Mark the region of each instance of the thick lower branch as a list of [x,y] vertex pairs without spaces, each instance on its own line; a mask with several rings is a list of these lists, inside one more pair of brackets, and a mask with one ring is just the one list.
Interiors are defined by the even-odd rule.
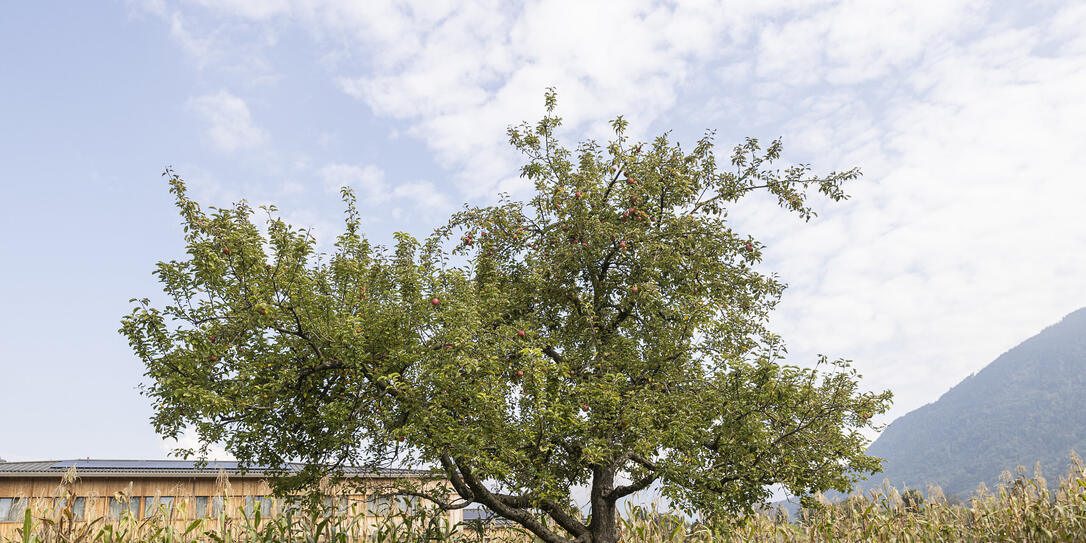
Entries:
[[476,501],[485,505],[496,513],[503,517],[514,521],[527,529],[547,543],[573,543],[570,539],[564,538],[553,532],[533,517],[530,512],[522,508],[515,507],[508,504],[515,501],[512,496],[502,496],[489,491],[466,464],[459,460],[454,459],[455,466],[459,472],[463,481],[470,490]]
[[604,497],[609,500],[615,501],[646,488],[656,481],[658,477],[657,473],[652,473],[635,481],[628,485],[620,486],[615,488]]
[[619,458],[621,463],[631,460],[639,464],[649,471],[648,474],[634,481],[627,485],[616,487],[604,495],[604,498],[613,502],[648,487],[659,478],[658,468],[654,463],[640,454],[635,452],[631,452]]

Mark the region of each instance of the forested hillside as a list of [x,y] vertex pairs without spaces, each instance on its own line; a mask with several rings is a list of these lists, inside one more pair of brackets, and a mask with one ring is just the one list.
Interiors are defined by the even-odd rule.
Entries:
[[923,489],[930,483],[940,484],[945,493],[967,497],[982,480],[992,488],[1002,471],[1024,464],[1032,475],[1035,462],[1041,461],[1046,476],[1053,480],[1066,471],[1070,452],[1086,453],[1086,312],[1085,308],[1072,313],[1059,322],[1003,354],[978,373],[967,378],[944,394],[939,400],[909,413],[893,422],[869,448],[869,453],[886,459],[884,474],[876,474],[864,486],[876,485],[886,477],[896,486],[904,485]]

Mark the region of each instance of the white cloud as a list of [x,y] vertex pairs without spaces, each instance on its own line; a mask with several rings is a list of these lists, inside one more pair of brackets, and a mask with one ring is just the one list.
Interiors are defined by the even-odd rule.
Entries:
[[394,184],[387,181],[384,171],[373,165],[358,165],[337,163],[325,166],[318,172],[328,192],[337,192],[342,186],[354,189],[359,205],[371,208],[391,203],[411,205],[411,210],[405,214],[410,217],[419,212],[436,214],[450,210],[452,205],[448,197],[430,182],[419,181]]
[[420,208],[432,211],[445,211],[451,207],[451,203],[445,195],[438,191],[436,187],[431,183],[427,182],[415,182],[401,184],[396,187],[393,192],[394,197],[407,200],[415,204]]
[[[196,36],[187,27],[181,14],[176,12],[168,16],[170,23],[170,35],[185,50],[188,55],[196,60],[198,66],[202,67],[216,58],[219,48],[211,36]],[[165,13],[160,13],[161,16],[166,17]]]
[[757,48],[758,70],[761,77],[785,82],[790,85],[803,85],[824,81],[834,84],[850,84],[882,77],[904,68],[921,57],[935,52],[982,22],[983,3],[963,0],[916,3],[905,3],[889,1],[849,0],[822,6],[818,9],[797,13],[778,24],[768,24],[762,29]]
[[366,201],[403,214],[402,201],[427,209],[445,208],[454,195],[479,202],[499,191],[524,192],[515,168],[520,162],[504,139],[506,125],[540,116],[543,88],[557,85],[567,142],[582,137],[606,137],[605,121],[622,112],[645,137],[651,127],[720,127],[727,137],[785,135],[786,152],[820,171],[860,164],[867,174],[847,203],[821,206],[824,214],[809,225],[781,219],[780,211],[757,205],[737,210],[733,217],[769,243],[768,265],[792,285],[774,320],[801,361],[818,352],[856,359],[871,388],[891,387],[899,394],[894,416],[928,401],[1008,348],[1086,302],[1086,240],[1080,216],[1086,188],[1076,177],[1086,129],[1086,36],[1086,9],[1079,5],[1034,4],[1027,15],[983,1],[891,2],[863,0],[724,4],[716,2],[471,2],[325,2],[231,3],[207,8],[250,24],[283,25],[298,20],[324,49],[331,81],[381,117],[407,126],[401,133],[421,140],[457,181],[454,188],[422,182],[392,184],[390,165],[335,162],[318,171],[326,184],[355,186]]
[[458,189],[469,198],[489,197],[520,160],[504,143],[505,128],[521,119],[537,119],[541,114],[543,88],[555,85],[559,90],[563,117],[571,130],[599,137],[605,133],[594,122],[624,113],[636,121],[639,130],[675,103],[678,90],[690,75],[694,61],[710,53],[727,11],[692,2],[668,6],[651,3],[563,2],[532,2],[515,8],[499,9],[488,3],[469,4],[445,15],[437,24],[409,9],[390,24],[410,36],[410,47],[402,47],[399,37],[388,37],[393,43],[369,36],[361,43],[383,54],[391,49],[394,62],[378,61],[363,75],[340,78],[342,90],[366,102],[377,114],[410,122],[410,134],[425,141],[443,165],[459,174]]
[[254,19],[264,19],[289,13],[289,1],[283,0],[196,0],[196,3],[206,8],[210,8],[234,15]]
[[1081,227],[1081,204],[1086,201],[1086,186],[1073,181],[1082,141],[1086,141],[1086,108],[1077,97],[1086,91],[1086,59],[1059,45],[1047,55],[1035,54],[1036,46],[1052,35],[1047,25],[1066,25],[1066,14],[1023,30],[991,24],[972,39],[942,47],[896,78],[903,83],[883,104],[856,90],[835,97],[837,91],[815,88],[821,105],[806,109],[786,130],[807,156],[832,157],[829,164],[864,164],[868,179],[854,189],[856,197],[844,206],[827,206],[828,213],[806,229],[753,215],[746,224],[770,240],[772,267],[793,284],[776,318],[798,353],[811,356],[815,349],[859,359],[871,385],[896,391],[895,416],[937,398],[941,393],[1012,346],[1086,303],[1086,287],[1079,278],[1086,267],[1086,235]]
[[216,93],[204,95],[190,100],[190,106],[207,124],[207,136],[215,148],[226,153],[259,147],[268,139],[267,134],[254,123],[249,108],[244,100],[225,90]]
[[383,170],[373,165],[360,166],[349,164],[331,164],[322,168],[319,172],[327,191],[336,192],[342,187],[351,187],[362,204],[378,204],[387,201],[390,195]]
[[[189,428],[176,440],[162,439],[160,446],[163,453],[169,455],[176,449],[190,449],[197,450],[199,447],[199,440],[194,428]],[[209,448],[206,460],[232,461],[237,459],[225,450],[221,445],[214,445]]]

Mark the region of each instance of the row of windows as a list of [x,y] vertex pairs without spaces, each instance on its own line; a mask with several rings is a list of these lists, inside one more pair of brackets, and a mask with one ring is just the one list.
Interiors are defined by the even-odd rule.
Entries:
[[[108,518],[115,520],[127,515],[137,518],[147,518],[159,512],[169,517],[174,515],[175,498],[170,496],[144,496],[125,499],[109,498]],[[290,500],[280,502],[277,510],[273,507],[278,502],[267,496],[244,496],[237,507],[237,511],[251,517],[259,511],[261,517],[269,517],[274,512],[281,514],[300,510],[300,505]],[[371,495],[367,501],[367,512],[372,515],[385,515],[392,511],[394,505],[398,511],[406,511],[418,504],[418,497],[409,496]],[[185,515],[189,518],[217,517],[225,511],[223,496],[195,496],[191,507],[186,507]],[[0,498],[0,522],[22,522],[30,498]],[[323,499],[322,510],[327,515],[358,512],[351,510],[349,496],[332,497],[328,496]],[[86,497],[78,497],[73,500],[72,509],[75,520],[82,521],[86,519]],[[51,504],[54,509],[63,508],[66,504],[65,498],[55,498]]]

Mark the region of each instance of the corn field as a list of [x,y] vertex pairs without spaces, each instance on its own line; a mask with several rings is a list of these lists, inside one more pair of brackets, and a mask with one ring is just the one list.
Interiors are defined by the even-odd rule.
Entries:
[[[891,542],[1086,542],[1086,470],[1078,457],[1073,457],[1070,472],[1051,487],[1038,470],[1029,478],[1021,467],[1015,475],[1006,472],[994,492],[982,487],[966,502],[946,499],[938,488],[930,488],[925,495],[913,489],[902,493],[889,486],[832,503],[819,495],[792,519],[783,508],[767,508],[755,514],[697,521],[650,506],[628,505],[620,521],[624,542],[666,543]],[[328,518],[297,513],[262,519],[259,509],[251,516],[198,519],[182,527],[167,517],[165,511],[140,520],[130,516],[108,522],[101,519],[75,523],[70,509],[27,511],[15,538],[0,537],[0,543],[288,543],[345,543],[357,541],[371,543],[529,543],[534,539],[525,532],[508,524],[475,525],[469,522],[454,526],[437,511],[420,507],[406,512],[395,512],[375,522],[364,514],[345,513]]]

